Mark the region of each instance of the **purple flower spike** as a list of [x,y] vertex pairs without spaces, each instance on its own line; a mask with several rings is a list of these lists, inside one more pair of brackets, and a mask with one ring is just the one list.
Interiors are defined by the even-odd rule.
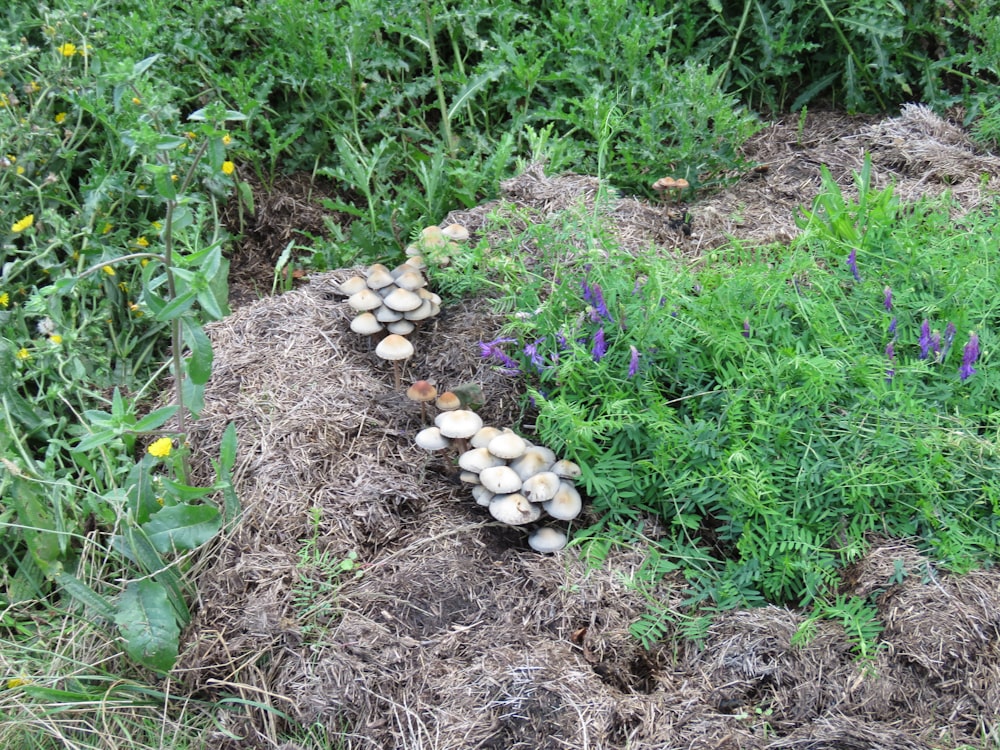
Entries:
[[929,320],[924,319],[920,329],[920,336],[919,340],[920,352],[920,359],[927,359],[931,349],[931,333]]
[[884,295],[883,304],[887,312],[891,312],[893,305],[893,298],[891,289],[888,285],[884,289]]
[[897,318],[894,317],[891,321],[888,330],[889,335],[895,338],[896,336],[898,323]]
[[511,343],[515,343],[517,340],[513,338],[499,338],[489,342],[479,342],[481,357],[485,359],[491,358],[500,361],[506,370],[512,371],[512,375],[520,370],[518,363],[509,357],[500,347],[504,344]]
[[947,355],[953,343],[956,332],[956,328],[953,323],[949,322],[946,327],[944,336],[944,340],[940,350],[940,361],[943,361]]
[[536,340],[533,343],[525,345],[523,351],[533,366],[540,372],[545,368],[544,360],[538,352],[538,346],[545,341],[544,337]]
[[609,321],[614,321],[606,305],[600,285],[596,283],[591,286],[592,299],[592,303],[596,311],[597,315]]
[[959,371],[960,380],[965,381],[978,371],[973,366],[980,354],[978,338],[976,332],[971,332],[968,342],[964,348],[962,362]]
[[582,296],[585,302],[589,304],[593,304],[593,299],[592,290],[586,279],[580,281],[581,284]]
[[855,280],[860,282],[861,280],[857,264],[857,250],[853,247],[847,259],[848,268],[850,269]]
[[593,344],[591,352],[595,363],[600,361],[604,357],[607,352],[607,345],[605,341],[604,327],[600,327],[593,337]]
[[749,319],[745,319],[743,322],[743,330],[742,334],[745,338],[749,339],[751,335],[751,329]]
[[630,346],[630,350],[631,354],[628,372],[628,378],[632,378],[637,374],[639,365],[639,359],[640,355],[635,346]]

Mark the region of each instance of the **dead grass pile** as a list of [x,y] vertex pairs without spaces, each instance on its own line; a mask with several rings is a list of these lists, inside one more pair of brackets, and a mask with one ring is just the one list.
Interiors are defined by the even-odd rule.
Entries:
[[[306,722],[320,722],[348,748],[843,748],[856,749],[949,747],[963,741],[977,747],[1000,734],[1000,574],[985,571],[958,578],[937,574],[918,553],[904,543],[878,543],[850,572],[852,592],[873,596],[885,626],[882,649],[869,667],[855,661],[844,629],[824,621],[806,643],[792,645],[803,614],[774,607],[722,615],[711,625],[701,649],[678,638],[646,652],[628,628],[654,602],[668,612],[679,612],[679,582],[669,580],[641,593],[628,582],[645,557],[643,547],[612,550],[602,568],[589,570],[574,549],[550,558],[528,551],[521,532],[493,522],[450,477],[443,463],[414,447],[412,437],[420,427],[420,409],[392,390],[392,373],[349,328],[349,312],[333,291],[349,271],[319,275],[301,289],[247,306],[209,328],[217,356],[204,412],[191,437],[196,455],[213,456],[226,424],[235,422],[240,446],[235,476],[245,511],[242,521],[205,561],[199,579],[200,606],[188,634],[181,670],[192,688],[232,692]],[[749,240],[772,240],[794,231],[789,208],[819,189],[818,164],[831,163],[845,187],[850,181],[847,153],[861,157],[861,136],[876,138],[872,124],[838,119],[827,128],[777,129],[754,142],[755,157],[773,165],[766,175],[747,178],[713,199],[691,206],[692,233],[670,224],[672,210],[627,199],[597,207],[638,250],[655,237],[665,252],[694,253],[733,234]],[[480,300],[452,306],[415,338],[416,356],[406,364],[407,379],[434,378],[441,386],[478,381],[484,388],[486,424],[514,425],[521,415],[510,381],[481,363],[474,343],[494,337],[502,321]],[[484,234],[502,231],[486,217],[503,213],[508,234],[521,222],[546,221],[567,208],[594,210],[599,186],[589,177],[548,178],[536,167],[504,187],[504,201],[449,216]],[[248,706],[246,716],[229,728],[244,739],[209,738],[212,747],[278,747],[276,714]],[[309,588],[323,572],[322,554],[336,561],[357,552],[361,575],[331,580],[332,590]],[[779,217],[778,195],[789,209]]]

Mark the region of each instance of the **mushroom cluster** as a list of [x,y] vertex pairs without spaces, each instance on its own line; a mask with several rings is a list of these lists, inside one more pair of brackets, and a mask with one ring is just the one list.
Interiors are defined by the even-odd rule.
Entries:
[[399,363],[413,355],[414,349],[406,337],[415,331],[425,321],[439,314],[441,298],[427,289],[427,280],[422,272],[426,267],[421,257],[414,256],[392,270],[379,263],[370,266],[363,276],[355,275],[340,285],[339,291],[348,297],[347,303],[356,314],[349,326],[354,332],[379,341],[375,355],[393,362],[397,390],[399,390]]
[[406,247],[405,252],[409,257],[422,257],[426,255],[436,266],[446,266],[450,264],[452,255],[461,248],[460,243],[469,239],[470,234],[467,228],[459,224],[453,224],[443,227],[432,225],[422,229],[418,240]]
[[[430,451],[454,450],[458,452],[458,465],[461,470],[460,479],[472,486],[472,495],[478,504],[487,508],[495,520],[514,526],[533,524],[546,516],[563,521],[569,521],[577,517],[582,508],[582,499],[573,482],[581,473],[580,467],[571,461],[559,459],[550,449],[532,444],[509,429],[484,426],[480,417],[470,410],[459,409],[438,413],[434,426],[420,430],[415,439],[418,446]],[[556,552],[567,543],[567,535],[558,529],[544,526],[534,529],[528,539],[529,546],[540,552]]]

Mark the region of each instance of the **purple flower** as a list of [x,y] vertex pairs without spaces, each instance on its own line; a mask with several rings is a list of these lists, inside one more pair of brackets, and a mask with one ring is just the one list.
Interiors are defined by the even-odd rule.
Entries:
[[607,352],[607,345],[605,341],[604,327],[600,327],[594,335],[592,342],[593,344],[591,352],[593,358],[595,362],[599,362],[604,357]]
[[538,352],[538,347],[545,339],[544,337],[536,340],[530,344],[526,344],[523,349],[524,353],[529,359],[532,365],[540,372],[546,367],[543,359]]
[[962,362],[959,371],[960,380],[965,381],[978,371],[973,366],[980,354],[978,338],[976,332],[971,332],[968,342],[963,350]]
[[852,248],[847,261],[848,268],[851,270],[853,276],[856,281],[861,281],[861,276],[860,276],[857,264],[857,249]]
[[941,352],[942,343],[941,338],[941,333],[936,329],[931,333],[930,349],[934,356],[934,361],[938,362],[942,361]]
[[924,319],[920,329],[920,336],[919,340],[920,352],[920,359],[927,359],[930,353],[932,341],[929,320]]
[[586,279],[582,279],[580,283],[581,284],[582,296],[585,302],[589,304],[593,304],[593,297],[591,288]]
[[884,289],[884,293],[883,304],[887,312],[891,312],[893,305],[893,298],[891,289],[888,285]]
[[511,374],[516,374],[519,370],[519,366],[517,362],[512,359],[500,348],[503,344],[516,343],[516,338],[499,338],[489,342],[479,342],[481,357],[485,359],[491,358],[499,360],[503,365],[506,370],[512,371]]
[[889,335],[895,338],[896,336],[898,320],[894,317],[891,321],[888,330]]
[[890,341],[885,348],[885,354],[889,365],[886,371],[886,382],[891,383],[895,373],[894,367],[895,363],[894,341]]
[[956,328],[953,323],[949,322],[946,327],[944,337],[943,346],[941,344],[939,360],[943,361],[947,355],[953,343],[956,332]]
[[634,285],[632,292],[633,295],[638,295],[642,288],[643,284],[642,279],[637,278]]
[[559,349],[562,350],[566,349],[568,346],[568,342],[563,332],[559,330],[555,335],[556,341]]
[[628,378],[632,378],[637,374],[639,365],[639,359],[640,355],[635,346],[630,346],[630,353],[631,351],[628,373]]
[[751,335],[751,331],[749,319],[745,319],[743,322],[743,331],[742,335],[746,338],[749,339]]
[[591,286],[592,301],[591,302],[598,316],[609,321],[614,321],[606,305],[600,285],[596,283]]

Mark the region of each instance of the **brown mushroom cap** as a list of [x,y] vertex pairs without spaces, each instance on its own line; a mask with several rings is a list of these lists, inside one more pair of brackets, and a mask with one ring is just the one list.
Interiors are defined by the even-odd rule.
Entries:
[[484,468],[480,473],[480,483],[492,492],[499,494],[507,494],[516,492],[520,490],[522,485],[522,481],[512,469],[505,465]]
[[383,326],[371,312],[363,312],[356,316],[351,322],[350,327],[352,331],[361,335],[371,335],[383,330]]
[[368,311],[376,308],[382,306],[382,298],[376,293],[367,287],[351,295],[348,299],[348,303],[351,308],[358,312]]
[[420,296],[413,292],[396,286],[384,299],[384,304],[394,310],[405,313],[420,307],[423,301]]
[[413,401],[425,403],[434,400],[437,394],[437,389],[433,384],[426,380],[418,380],[409,386],[406,392],[407,398]]
[[342,283],[338,288],[341,293],[348,296],[352,295],[363,289],[367,288],[366,280],[362,277],[358,275],[354,275]]
[[376,348],[376,355],[383,359],[391,361],[405,360],[414,354],[414,350],[413,346],[407,339],[400,335],[396,334],[390,334],[380,342]]
[[440,411],[452,411],[460,408],[461,405],[461,401],[457,395],[451,391],[444,391],[437,398],[435,404]]
[[489,512],[498,521],[511,525],[520,525],[533,522],[539,519],[542,513],[541,509],[538,505],[530,503],[524,496],[518,493],[510,493],[506,494],[497,494],[491,501],[489,505]]

